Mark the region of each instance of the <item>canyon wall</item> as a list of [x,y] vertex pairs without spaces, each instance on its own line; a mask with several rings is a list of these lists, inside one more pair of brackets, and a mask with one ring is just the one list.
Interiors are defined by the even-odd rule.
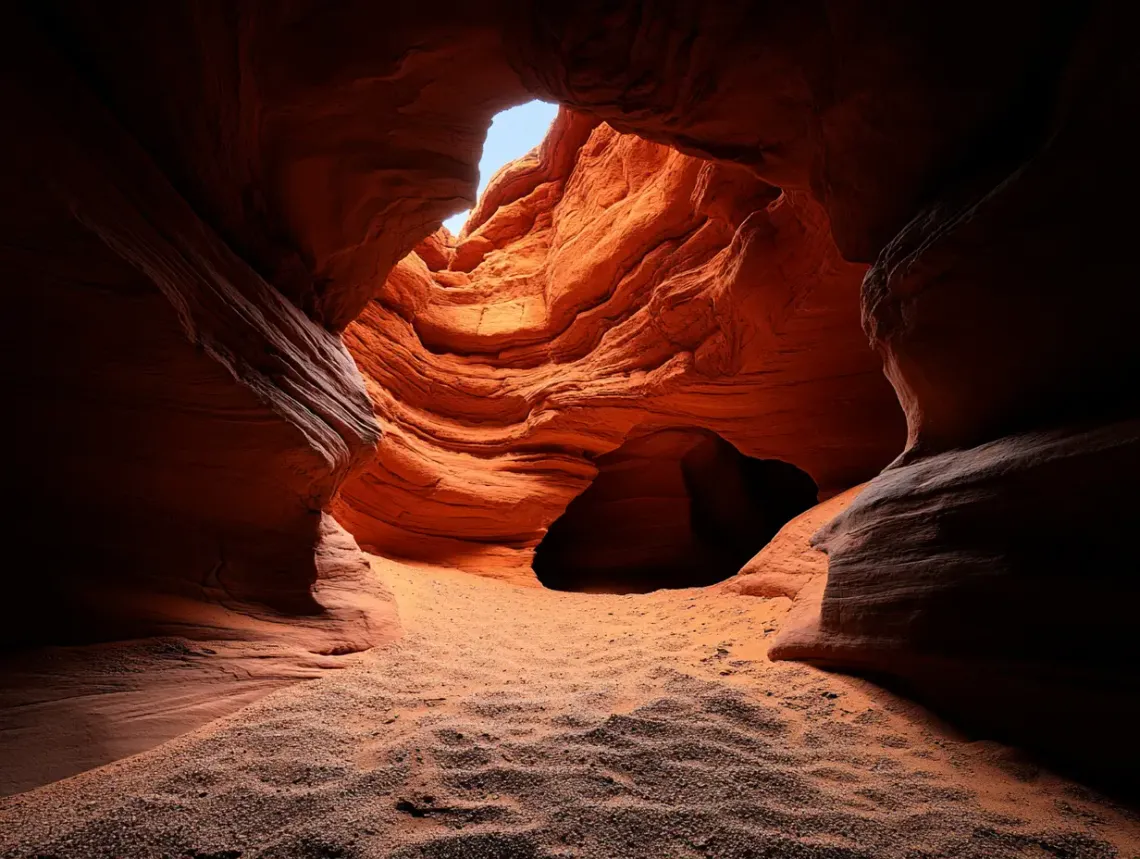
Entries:
[[594,460],[630,437],[669,428],[711,429],[750,457],[781,460],[806,471],[827,495],[875,475],[903,446],[903,416],[859,325],[857,296],[864,267],[843,262],[831,240],[822,209],[804,194],[785,194],[739,168],[690,157],[563,109],[540,149],[497,174],[458,239],[441,230],[400,263],[365,311],[345,332],[345,341],[365,375],[384,434],[376,458],[344,484],[332,510],[361,543],[381,553],[447,564],[520,583],[536,584],[530,556],[548,527],[595,477]]
[[[291,290],[252,248],[276,230],[242,207],[267,205],[265,195],[236,180],[249,178],[248,135],[226,99],[248,96],[242,111],[256,115],[266,106],[240,87],[227,50],[239,38],[223,10],[187,7],[163,11],[73,4],[51,21],[47,4],[32,19],[16,15],[5,33],[3,89],[16,133],[3,142],[4,238],[0,261],[13,286],[5,322],[6,367],[20,408],[11,488],[21,500],[6,520],[11,545],[36,546],[36,560],[14,573],[2,615],[4,644],[71,643],[165,633],[270,638],[256,620],[288,619],[295,637],[317,650],[356,651],[391,639],[398,629],[390,599],[338,525],[323,512],[337,486],[374,448],[380,435],[360,375],[325,312]],[[175,56],[172,46],[189,44],[195,49]]]
[[1084,17],[1042,44],[1038,73],[1015,106],[999,118],[961,171],[928,195],[880,252],[863,285],[863,320],[907,413],[907,452],[817,538],[831,563],[815,622],[780,641],[773,654],[887,676],[967,724],[999,730],[1132,789],[1140,752],[1129,737],[1140,716],[1140,699],[1131,689],[1140,646],[1132,632],[1140,579],[1112,535],[1132,532],[1139,512],[1131,486],[1140,471],[1138,356],[1131,332],[1140,312],[1133,265],[1126,251],[1137,219],[1128,204],[1140,181],[1120,119],[1140,106],[1140,65],[1121,34],[1135,25],[1133,13],[1122,4],[1092,4]]

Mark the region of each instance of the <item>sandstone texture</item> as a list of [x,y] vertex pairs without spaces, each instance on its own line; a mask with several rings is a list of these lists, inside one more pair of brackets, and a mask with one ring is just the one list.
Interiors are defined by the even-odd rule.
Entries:
[[803,660],[892,678],[971,728],[990,730],[1049,751],[1077,772],[1097,771],[1127,785],[1136,749],[1120,740],[1140,718],[1140,698],[1134,693],[1133,661],[1140,653],[1133,631],[1133,598],[1140,594],[1135,578],[1123,573],[1113,540],[1089,540],[1090,530],[1109,534],[1129,533],[1134,526],[1133,487],[1119,478],[1140,468],[1140,424],[1135,420],[1102,426],[1022,433],[966,450],[951,451],[887,470],[815,536],[815,547],[829,555],[825,590],[818,579],[799,593],[802,602],[770,652],[773,658]]
[[902,417],[859,323],[856,298],[864,269],[839,258],[820,207],[804,194],[785,194],[739,168],[691,157],[563,110],[540,149],[498,173],[458,238],[438,232],[400,263],[344,339],[365,376],[384,435],[375,459],[343,485],[333,511],[363,546],[387,555],[435,562],[514,581],[536,583],[530,557],[549,526],[596,477],[598,459],[631,438],[669,429],[712,431],[748,457],[777,460],[802,470],[828,495],[871,477],[900,450]]
[[[5,601],[3,635],[9,643],[67,643],[142,635],[172,626],[193,635],[184,606],[199,601],[326,619],[333,638],[344,635],[362,647],[391,637],[391,628],[372,640],[364,628],[383,629],[366,621],[369,586],[360,578],[360,607],[322,607],[313,586],[322,575],[318,552],[331,533],[321,510],[342,478],[374,447],[379,436],[359,374],[339,338],[310,319],[239,257],[174,188],[148,155],[48,46],[29,30],[16,55],[25,61],[22,74],[4,74],[4,92],[22,132],[5,140],[2,264],[15,281],[6,344],[35,356],[12,374],[22,411],[13,483],[26,497],[8,524],[25,540],[44,547],[46,562],[32,574],[14,576],[14,598]],[[50,317],[55,347],[34,346]],[[355,630],[334,631],[342,620]]]
[[[766,598],[784,597],[795,600],[810,585],[819,590],[826,584],[829,568],[827,553],[812,543],[812,538],[817,531],[841,514],[865,487],[859,485],[814,506],[787,522],[755,556],[742,566],[736,574],[718,586],[719,591]],[[812,617],[819,615],[816,604]]]
[[[1126,252],[1134,216],[1087,219],[1088,210],[1117,211],[1113,199],[1131,199],[1140,175],[1118,146],[1129,146],[1114,129],[1119,117],[1138,106],[1140,66],[1120,35],[1133,15],[1121,4],[1105,3],[1063,13],[1035,48],[1036,76],[1006,112],[994,117],[955,177],[934,188],[883,248],[863,284],[863,319],[908,416],[908,450],[843,515],[820,534],[818,545],[830,554],[830,571],[814,630],[783,640],[773,654],[886,676],[973,728],[1028,742],[1078,771],[1096,773],[1132,791],[1140,748],[1127,739],[1140,703],[1128,687],[1140,650],[1128,627],[1140,590],[1134,564],[1118,559],[1102,536],[1132,531],[1138,511],[1131,485],[1140,468],[1136,431],[1138,362],[1131,331],[1140,309]],[[1046,203],[1057,188],[1073,186],[1073,196],[1058,210]],[[1105,285],[1094,301],[1086,290],[1091,283]]]

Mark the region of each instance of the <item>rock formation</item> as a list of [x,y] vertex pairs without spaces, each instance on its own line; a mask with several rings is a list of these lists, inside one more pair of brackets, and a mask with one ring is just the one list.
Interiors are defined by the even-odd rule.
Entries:
[[[711,429],[748,455],[787,462],[807,472],[825,493],[855,484],[894,453],[904,453],[822,537],[832,561],[814,636],[787,643],[785,654],[892,677],[971,722],[1108,774],[1138,763],[1120,682],[1138,655],[1125,613],[1138,597],[1135,571],[1106,547],[1135,521],[1136,437],[1137,303],[1131,247],[1138,174],[1127,124],[1140,96],[1133,7],[1122,0],[1053,3],[708,3],[686,0],[494,1],[483,4],[162,3],[44,0],[5,18],[2,84],[11,132],[2,142],[3,269],[12,285],[3,329],[17,424],[9,546],[36,548],[28,569],[13,570],[3,618],[7,643],[134,636],[187,621],[190,603],[326,623],[330,648],[386,639],[394,624],[357,563],[361,607],[321,605],[323,513],[347,477],[335,511],[363,543],[520,580],[542,532],[595,475],[593,461],[636,433],[681,427]],[[457,242],[423,241],[445,216],[472,203],[479,139],[494,112],[530,92],[575,110],[544,153],[501,176]],[[907,418],[908,442],[896,445],[890,410],[856,326],[859,266],[868,264],[861,315]],[[1097,609],[1078,612],[1061,594],[1088,592]],[[345,327],[362,379],[339,338]]]
[[1140,467],[1140,421],[1017,434],[967,450],[946,452],[887,470],[819,533],[816,546],[829,554],[826,590],[803,591],[798,623],[784,631],[771,652],[774,658],[799,659],[890,677],[971,727],[993,729],[1050,751],[1073,767],[1100,770],[1126,781],[1120,740],[1140,718],[1133,673],[1124,660],[1137,653],[1132,633],[1135,585],[1122,572],[1112,540],[1090,540],[1091,499],[1096,499],[1095,521],[1105,534],[1125,533],[1133,526],[1132,485],[1120,479]]
[[385,434],[374,461],[344,484],[333,511],[362,544],[384,554],[448,564],[518,582],[535,583],[529,557],[547,528],[596,475],[595,459],[632,436],[675,427],[713,430],[749,457],[779,460],[804,470],[827,495],[874,475],[902,446],[901,416],[858,322],[856,297],[863,268],[840,260],[819,207],[803,195],[785,195],[737,168],[706,162],[563,110],[541,150],[498,173],[458,239],[439,232],[401,262],[344,338],[365,375]]
[[[819,529],[840,515],[863,490],[864,485],[859,485],[814,506],[787,522],[758,553],[739,569],[737,574],[720,585],[718,589],[724,592],[767,598],[782,597],[795,600],[802,595],[814,594],[817,601],[828,578],[828,558],[825,552],[812,544],[812,537]],[[807,605],[810,599],[804,599],[796,610],[813,625],[818,615],[818,605]]]
[[[61,643],[141,635],[175,628],[186,635],[194,601],[246,605],[329,621],[331,641],[363,648],[392,636],[391,618],[368,618],[369,593],[382,590],[358,574],[359,606],[341,598],[337,609],[319,604],[314,587],[322,572],[318,556],[336,523],[322,524],[322,508],[346,473],[375,445],[378,434],[358,373],[338,337],[306,317],[234,252],[173,187],[149,155],[31,28],[14,55],[25,61],[20,74],[4,74],[5,95],[22,132],[5,141],[3,266],[21,285],[13,292],[8,342],[37,356],[15,372],[23,432],[14,481],[26,498],[10,525],[32,544],[52,545],[51,559],[32,575],[16,576],[16,598],[5,602],[4,640]],[[241,635],[241,609],[230,622],[215,617],[208,627]],[[57,342],[51,349],[31,348],[49,319]]]
[[[1133,789],[1138,747],[1124,739],[1140,717],[1140,698],[1128,690],[1140,647],[1129,629],[1140,580],[1099,535],[1128,531],[1138,512],[1129,487],[1140,468],[1137,428],[1137,350],[1128,344],[1140,306],[1124,254],[1134,217],[1086,218],[1086,211],[1116,209],[1112,199],[1131,199],[1139,178],[1114,123],[1140,101],[1140,65],[1118,35],[1131,17],[1123,5],[1106,3],[1041,22],[1056,28],[1036,46],[1035,77],[1017,101],[985,126],[968,162],[930,191],[881,251],[863,286],[864,321],[908,416],[908,443],[905,455],[819,536],[830,557],[830,574],[815,627],[783,641],[772,653],[889,677],[965,723],[1034,745],[1077,769],[1092,770]],[[1061,187],[1073,190],[1061,208],[1047,202]],[[1098,299],[1091,302],[1084,284],[1098,283]],[[1086,611],[1074,611],[1084,594],[1093,595]]]

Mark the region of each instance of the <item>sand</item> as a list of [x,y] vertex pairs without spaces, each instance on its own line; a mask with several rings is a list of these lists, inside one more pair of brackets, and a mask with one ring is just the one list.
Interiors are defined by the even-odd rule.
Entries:
[[375,559],[374,567],[396,594],[407,636],[384,649],[343,657],[345,668],[272,692],[254,704],[143,753],[0,802],[0,855],[7,857],[386,857],[447,859],[785,857],[812,859],[953,857],[1063,859],[1140,856],[1140,816],[1002,746],[957,736],[918,707],[864,681],[764,658],[791,603],[705,589],[623,596],[564,594]]

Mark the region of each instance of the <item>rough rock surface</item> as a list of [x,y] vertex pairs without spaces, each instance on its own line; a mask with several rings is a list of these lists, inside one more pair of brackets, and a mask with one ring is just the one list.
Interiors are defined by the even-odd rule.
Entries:
[[717,433],[750,457],[781,460],[805,471],[829,495],[874,475],[902,444],[901,416],[858,322],[856,297],[863,268],[840,260],[821,209],[803,194],[785,195],[736,167],[708,163],[562,110],[542,148],[498,173],[458,239],[439,232],[401,262],[344,338],[366,378],[384,436],[374,460],[344,485],[332,509],[362,545],[390,555],[442,563],[520,582],[535,582],[529,559],[544,532],[597,473],[594,460],[633,436],[669,428],[703,428]]

